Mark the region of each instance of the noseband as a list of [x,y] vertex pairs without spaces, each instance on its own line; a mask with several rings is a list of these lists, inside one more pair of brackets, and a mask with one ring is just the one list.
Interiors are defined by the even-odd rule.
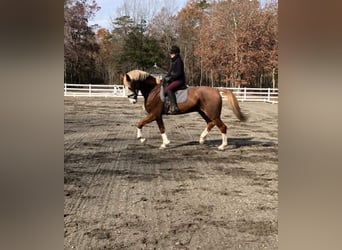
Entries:
[[137,90],[134,89],[130,87],[128,89],[134,93],[131,94],[126,96],[130,99],[138,100],[137,99],[137,95],[138,97]]

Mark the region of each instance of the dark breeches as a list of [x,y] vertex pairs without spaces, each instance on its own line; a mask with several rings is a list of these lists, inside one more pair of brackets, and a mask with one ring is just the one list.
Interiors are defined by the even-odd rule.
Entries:
[[177,90],[181,88],[185,85],[183,81],[176,80],[176,81],[171,82],[165,89],[165,93],[171,90],[171,91],[175,92]]

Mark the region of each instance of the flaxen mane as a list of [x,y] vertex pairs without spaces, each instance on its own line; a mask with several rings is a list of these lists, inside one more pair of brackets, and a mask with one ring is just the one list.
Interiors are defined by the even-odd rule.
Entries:
[[133,70],[127,73],[133,82],[134,81],[143,81],[147,79],[150,75],[149,73],[144,71],[138,70]]

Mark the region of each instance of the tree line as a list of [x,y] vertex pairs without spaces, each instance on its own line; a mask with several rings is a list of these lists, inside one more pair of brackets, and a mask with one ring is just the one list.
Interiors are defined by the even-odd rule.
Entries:
[[[262,8],[258,0],[223,0],[219,1],[199,0],[190,0],[178,13],[173,13],[169,6],[164,6],[154,13],[148,6],[153,6],[153,0],[147,0],[144,9],[134,6],[136,1],[126,1],[126,8],[122,8],[119,16],[112,20],[112,30],[89,25],[89,21],[100,8],[96,1],[82,0],[64,0],[64,82],[69,83],[121,84],[115,72],[120,70],[127,71],[134,69],[147,70],[156,64],[167,71],[169,64],[168,48],[175,43],[181,48],[181,54],[184,60],[187,84],[192,86],[200,85],[234,87],[244,85],[251,87],[277,87],[278,83],[278,6],[277,1],[269,2]],[[127,8],[127,2],[131,4]]]

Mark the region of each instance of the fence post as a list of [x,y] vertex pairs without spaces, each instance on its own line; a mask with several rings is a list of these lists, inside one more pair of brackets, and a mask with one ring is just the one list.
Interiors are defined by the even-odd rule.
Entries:
[[270,88],[268,88],[268,101],[270,102],[271,101],[270,96]]
[[67,92],[67,86],[64,82],[64,96],[66,96]]
[[247,94],[246,87],[244,87],[244,100],[243,98],[244,101],[247,100]]
[[91,96],[91,84],[89,84],[89,96]]

